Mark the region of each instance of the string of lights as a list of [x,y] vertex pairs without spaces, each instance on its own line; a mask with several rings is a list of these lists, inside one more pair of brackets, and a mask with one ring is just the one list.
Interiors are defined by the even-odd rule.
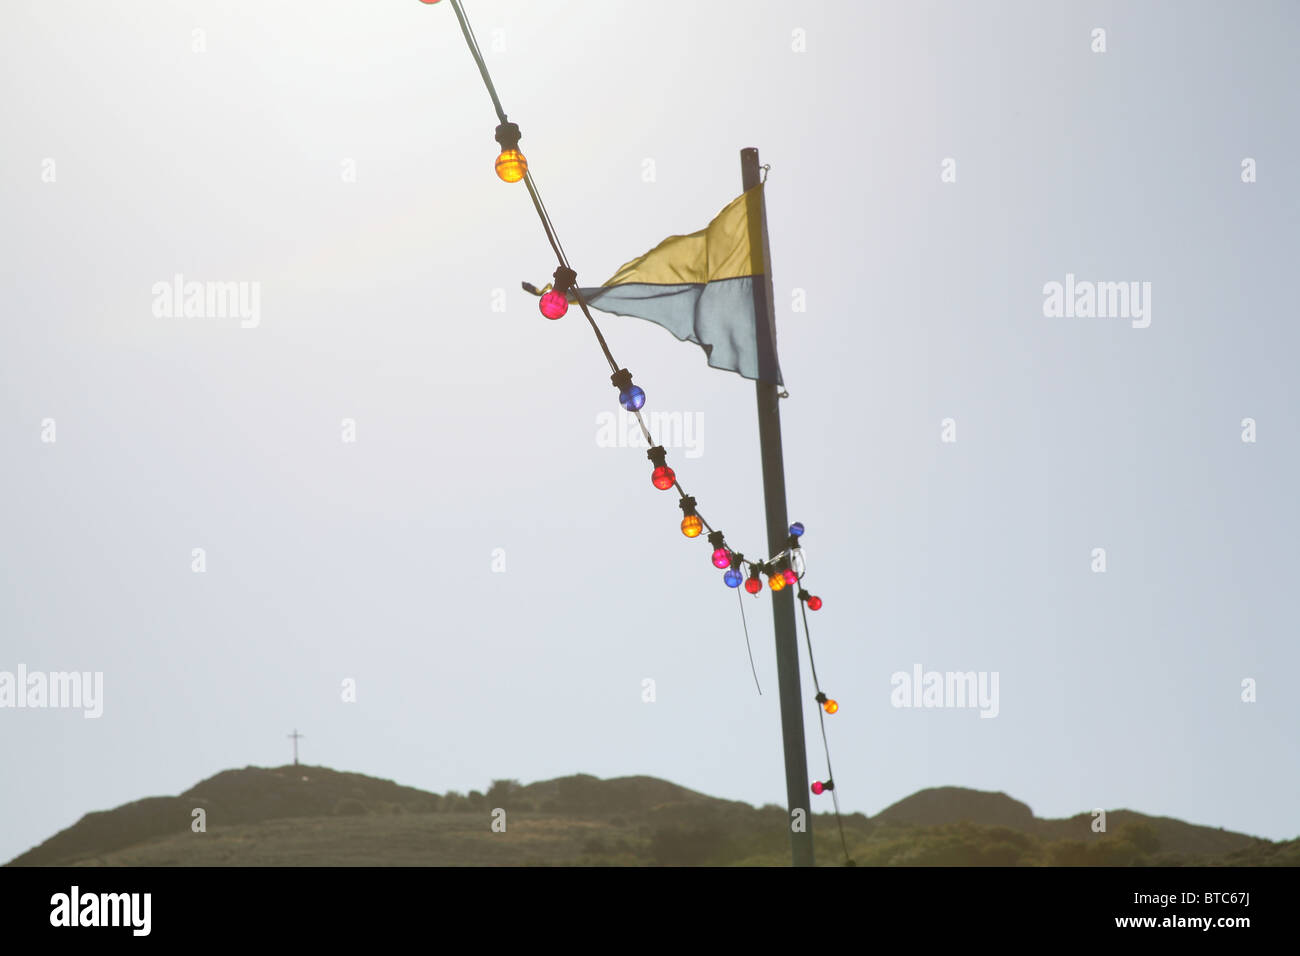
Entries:
[[811,788],[815,794],[830,791],[841,842],[847,865],[855,865],[849,853],[843,827],[842,819],[834,783],[828,740],[826,733],[824,714],[832,715],[838,712],[839,706],[837,701],[827,696],[822,690],[817,676],[805,606],[810,602],[804,598],[801,612],[810,666],[816,693],[815,699],[821,706],[818,712],[819,722],[827,765],[826,781],[814,781]]
[[[481,75],[499,121],[494,137],[501,148],[495,163],[496,175],[505,183],[524,183],[558,262],[551,288],[540,295],[539,310],[546,319],[557,320],[566,315],[572,296],[588,322],[612,371],[611,382],[618,391],[619,405],[634,416],[649,446],[647,457],[652,464],[651,483],[657,490],[677,490],[682,517],[680,529],[687,538],[705,537],[712,548],[711,561],[715,568],[724,571],[723,582],[729,589],[741,588],[754,597],[762,591],[764,574],[772,592],[797,587],[811,666],[812,656],[806,610],[818,611],[824,603],[801,586],[807,568],[799,542],[806,529],[800,521],[789,525],[786,549],[760,560],[753,560],[729,546],[723,532],[712,527],[699,511],[696,497],[688,494],[667,462],[667,449],[656,443],[640,412],[646,401],[646,392],[633,382],[632,372],[617,363],[577,284],[577,273],[570,265],[519,145],[522,136],[518,125],[508,120],[460,0],[450,0],[470,52]],[[833,782],[823,713],[833,716],[840,706],[822,691],[813,667],[813,678],[828,769],[826,781],[815,781],[810,788],[815,795],[830,791],[846,859],[851,866]],[[428,6],[440,0],[420,0]],[[744,624],[743,598],[740,610]]]

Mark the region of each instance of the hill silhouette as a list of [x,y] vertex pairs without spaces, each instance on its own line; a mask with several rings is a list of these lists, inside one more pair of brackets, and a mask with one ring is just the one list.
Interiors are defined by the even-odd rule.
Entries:
[[[435,794],[364,775],[305,765],[223,771],[175,797],[148,797],[111,810],[94,812],[7,864],[11,866],[338,865],[787,865],[789,849],[784,808],[721,800],[650,776],[602,779],[580,774],[524,785],[512,780],[497,780],[484,792]],[[919,791],[870,818],[856,813],[842,819],[851,856],[860,865],[1300,865],[1300,841],[1275,842],[1121,809],[1109,812],[1106,833],[1093,833],[1091,812],[1060,820],[1036,818],[1028,806],[1003,794],[945,786]],[[833,816],[821,814],[813,825],[819,862],[833,865],[844,861]],[[204,832],[193,829],[201,815]]]
[[922,790],[888,807],[873,819],[882,822],[921,825],[939,825],[964,821],[993,826],[1006,826],[1028,831],[1032,829],[1036,819],[1028,805],[1015,800],[1000,792],[995,793],[955,787],[943,787]]

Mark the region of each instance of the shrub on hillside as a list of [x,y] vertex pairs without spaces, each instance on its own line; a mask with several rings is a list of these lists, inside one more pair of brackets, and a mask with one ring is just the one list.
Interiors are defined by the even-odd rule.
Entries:
[[656,828],[651,836],[650,847],[652,857],[656,864],[670,866],[683,866],[700,865],[716,861],[726,847],[726,836],[718,829],[670,825]]
[[1125,838],[1102,839],[1089,848],[1089,865],[1098,866],[1126,866],[1143,865],[1146,856],[1140,848]]
[[351,816],[364,815],[368,812],[364,803],[359,799],[352,797],[341,799],[335,806],[334,811],[335,815],[346,816]]
[[506,807],[513,794],[521,789],[520,781],[513,779],[500,779],[492,781],[486,795],[488,803],[495,807]]
[[1148,854],[1157,852],[1160,848],[1160,840],[1151,824],[1143,822],[1133,822],[1123,826],[1119,832],[1120,838],[1127,841],[1137,848],[1141,853]]
[[1052,866],[1084,866],[1088,864],[1088,845],[1079,840],[1060,840],[1049,845],[1048,852],[1048,860]]
[[441,803],[441,810],[445,813],[451,813],[464,812],[469,809],[467,802],[467,798],[463,795],[456,791],[448,791],[443,797]]

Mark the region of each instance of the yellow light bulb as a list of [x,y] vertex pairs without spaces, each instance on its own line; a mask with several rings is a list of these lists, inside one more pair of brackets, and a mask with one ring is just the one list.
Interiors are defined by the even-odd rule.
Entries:
[[496,172],[500,179],[508,183],[520,182],[525,176],[528,168],[526,159],[522,153],[516,149],[502,150],[497,159],[495,165]]
[[827,714],[835,714],[838,710],[838,704],[836,700],[832,699],[828,699],[823,706]]
[[697,515],[688,515],[681,521],[681,530],[684,535],[689,538],[693,538],[699,536],[702,532],[702,521]]

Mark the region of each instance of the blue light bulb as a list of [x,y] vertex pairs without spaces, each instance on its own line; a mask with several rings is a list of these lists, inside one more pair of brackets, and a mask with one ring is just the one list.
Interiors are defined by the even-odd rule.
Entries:
[[619,397],[619,401],[623,408],[629,411],[635,411],[641,409],[645,402],[645,393],[639,386],[633,385],[628,389],[620,392]]
[[743,577],[742,573],[736,569],[729,569],[724,576],[724,583],[730,588],[736,588],[742,583]]
[[795,522],[790,526],[789,531],[790,534],[795,537],[799,537],[803,534],[805,529],[803,524],[800,522]]

